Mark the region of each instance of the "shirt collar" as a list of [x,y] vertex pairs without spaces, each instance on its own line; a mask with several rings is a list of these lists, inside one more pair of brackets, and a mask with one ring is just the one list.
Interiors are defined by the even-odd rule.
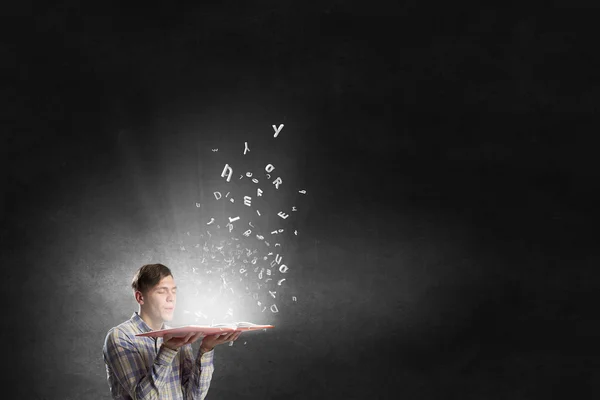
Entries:
[[[131,318],[134,324],[141,333],[151,332],[152,330],[147,324],[139,315],[137,311],[135,312],[134,312]],[[165,329],[166,325],[165,327],[164,321],[160,329]]]

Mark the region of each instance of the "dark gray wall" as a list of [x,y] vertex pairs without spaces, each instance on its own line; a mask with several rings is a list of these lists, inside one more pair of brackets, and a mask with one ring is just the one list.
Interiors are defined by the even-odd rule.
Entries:
[[[227,213],[212,197],[213,188],[227,188],[220,175],[225,161],[245,171],[272,163],[285,175],[285,186],[269,196],[266,207],[272,214],[295,204],[299,210],[290,221],[269,221],[298,227],[299,235],[284,238],[285,258],[291,267],[277,314],[257,311],[248,299],[236,302],[236,318],[275,324],[274,331],[247,333],[233,346],[216,349],[214,376],[208,399],[380,398],[440,399],[564,398],[577,391],[589,397],[599,393],[594,340],[600,332],[595,307],[597,253],[593,234],[598,174],[592,137],[597,130],[594,55],[587,22],[559,9],[484,10],[434,4],[367,6],[326,2],[319,7],[277,2],[258,7],[182,10],[150,8],[143,10],[85,8],[77,5],[11,10],[14,16],[32,16],[3,41],[15,77],[5,93],[6,128],[2,135],[1,249],[5,314],[2,339],[5,350],[4,385],[19,399],[110,399],[101,350],[107,330],[130,317],[136,306],[128,285],[135,269],[150,261],[169,265],[182,287],[175,323],[191,322],[184,309],[196,307],[190,270],[198,261],[193,245],[204,231],[206,215]],[[286,124],[278,139],[273,139],[271,124]],[[244,140],[250,143],[251,153],[243,156]],[[299,198],[297,188],[307,188],[307,196]]]

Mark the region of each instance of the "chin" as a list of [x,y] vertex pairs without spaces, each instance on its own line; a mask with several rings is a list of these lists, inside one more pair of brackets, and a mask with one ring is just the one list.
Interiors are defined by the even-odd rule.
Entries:
[[172,321],[173,317],[173,314],[166,314],[164,315],[163,316],[163,320],[166,321]]

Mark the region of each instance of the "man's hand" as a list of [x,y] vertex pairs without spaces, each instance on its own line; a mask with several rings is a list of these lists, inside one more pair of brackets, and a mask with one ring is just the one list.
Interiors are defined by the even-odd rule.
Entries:
[[207,352],[213,350],[215,346],[229,342],[235,341],[241,335],[242,331],[234,331],[234,332],[212,335],[204,337],[200,347],[200,352]]
[[193,343],[202,337],[202,331],[195,334],[193,332],[183,337],[174,337],[170,334],[166,334],[163,338],[163,346],[164,346],[173,350],[176,350],[185,345]]

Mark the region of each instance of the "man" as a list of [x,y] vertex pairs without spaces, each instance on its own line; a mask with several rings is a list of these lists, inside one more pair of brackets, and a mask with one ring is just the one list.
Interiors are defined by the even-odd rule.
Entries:
[[176,302],[176,286],[169,268],[161,264],[149,264],[141,267],[135,275],[131,284],[135,298],[139,306],[139,312],[135,312],[129,320],[109,330],[104,343],[103,352],[109,386],[113,399],[123,400],[128,399],[204,399],[208,391],[214,369],[213,362],[214,346],[236,340],[242,332],[207,336],[203,338],[195,359],[191,344],[201,339],[201,333],[193,334],[178,338],[167,335],[163,338],[137,337],[136,334],[168,328],[163,322],[172,320]]

